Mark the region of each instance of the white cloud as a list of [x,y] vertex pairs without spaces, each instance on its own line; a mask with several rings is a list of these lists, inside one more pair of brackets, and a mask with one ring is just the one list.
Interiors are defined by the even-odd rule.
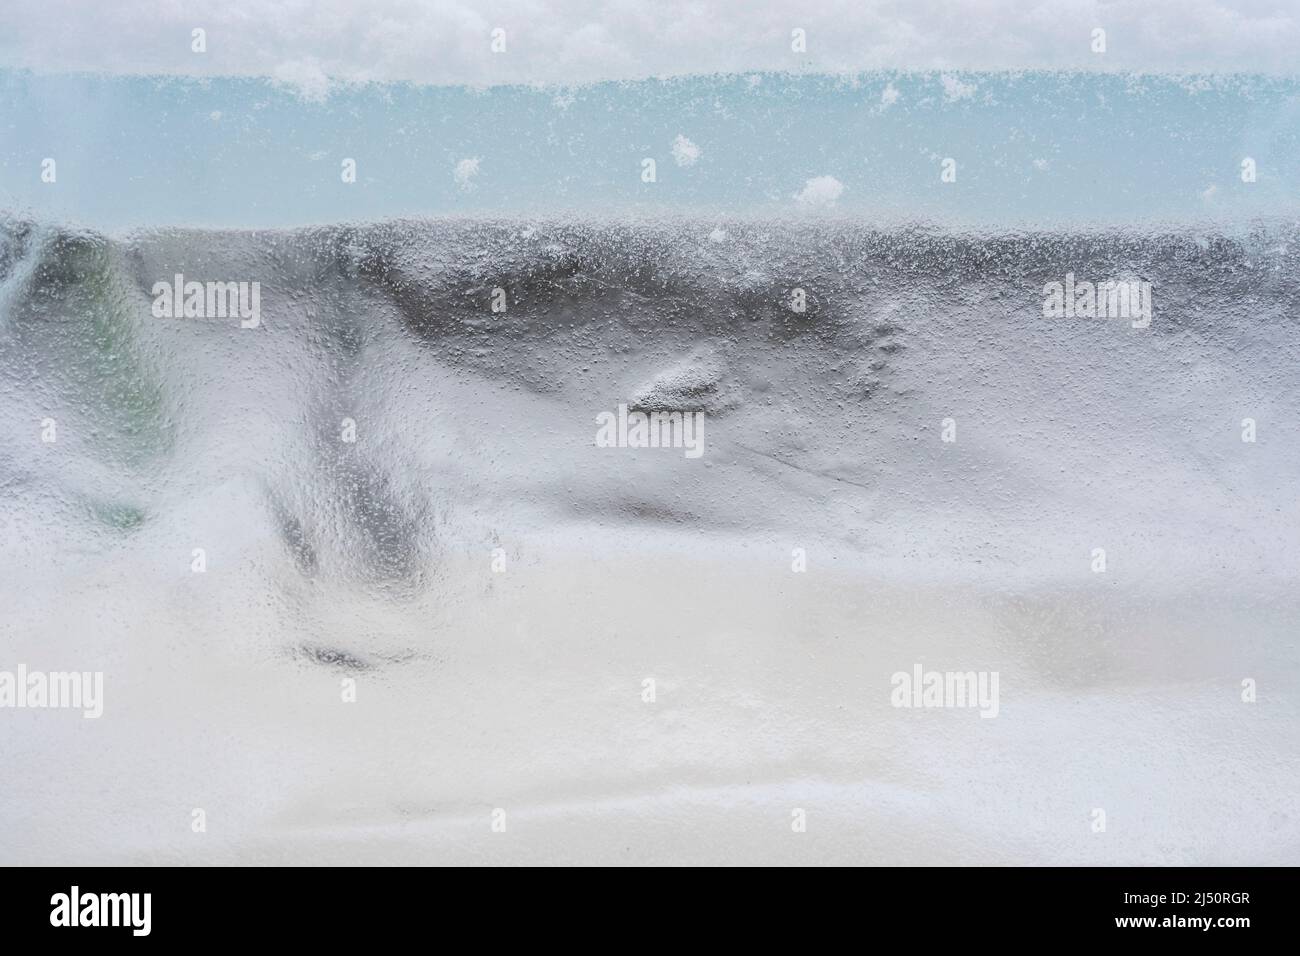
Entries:
[[949,101],[957,101],[971,97],[976,91],[976,85],[963,82],[956,77],[949,74],[943,74],[940,79],[944,89],[945,99]]
[[845,188],[841,182],[831,175],[824,175],[807,180],[803,189],[794,195],[794,199],[801,204],[812,207],[825,207],[833,205],[843,193]]
[[272,75],[276,84],[288,88],[302,99],[309,102],[324,102],[328,97],[331,85],[331,81],[318,63],[311,59],[284,62],[275,67]]
[[456,164],[453,175],[456,183],[462,191],[471,191],[474,187],[473,178],[477,176],[479,172],[480,157],[462,159]]
[[701,149],[694,143],[683,135],[679,134],[672,143],[671,149],[673,157],[677,165],[682,167],[694,165],[701,155]]

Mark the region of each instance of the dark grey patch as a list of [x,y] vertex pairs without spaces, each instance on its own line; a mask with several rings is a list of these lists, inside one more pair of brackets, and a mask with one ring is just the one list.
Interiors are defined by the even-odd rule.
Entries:
[[317,553],[308,538],[304,524],[279,502],[273,499],[271,505],[272,512],[281,541],[286,545],[299,571],[306,576],[311,576],[316,573],[318,565]]
[[346,651],[336,648],[303,644],[294,649],[293,653],[295,657],[317,664],[353,671],[364,671],[372,669],[373,665],[369,662]]

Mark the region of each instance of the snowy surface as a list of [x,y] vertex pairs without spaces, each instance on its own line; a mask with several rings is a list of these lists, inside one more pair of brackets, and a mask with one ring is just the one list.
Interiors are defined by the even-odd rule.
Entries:
[[[104,670],[105,716],[10,710],[1,724],[6,757],[25,769],[0,787],[0,857],[8,861],[637,862],[1286,863],[1298,852],[1296,591],[1300,533],[1295,234],[1273,232],[1251,243],[1162,234],[951,235],[712,221],[701,223],[399,223],[279,233],[151,232],[120,241],[10,226],[6,240],[2,378],[4,649],[32,667]],[[595,447],[595,416],[625,400],[685,390],[708,411],[707,453]],[[1071,269],[1108,274],[1129,268],[1156,284],[1152,326],[1043,318],[1041,280]],[[151,316],[150,285],[173,272],[263,280],[263,327]],[[1001,673],[1000,714],[892,708],[890,675],[914,666]],[[37,440],[43,416],[59,420],[59,442]],[[802,315],[785,305],[794,286],[811,293]],[[193,807],[208,812],[208,833],[189,832]],[[489,310],[496,286],[510,290],[506,313]],[[1258,442],[1241,442],[1242,418],[1258,420]],[[357,703],[339,702],[343,678],[357,680]],[[808,833],[791,833],[793,809],[807,811]],[[1258,702],[1242,702],[1242,679],[1258,681]],[[508,812],[507,833],[490,831],[494,808]],[[207,571],[192,573],[194,547],[207,549]],[[356,422],[356,443],[339,440],[343,419]],[[808,571],[792,573],[793,549],[805,550]],[[1097,546],[1109,555],[1105,574],[1090,567]],[[1090,829],[1095,808],[1107,811],[1107,832]]]
[[[833,72],[881,69],[1070,69],[1172,72],[1295,72],[1300,61],[1300,8],[1286,0],[1157,0],[1120,4],[1090,0],[1032,4],[1018,0],[972,0],[955,5],[947,0],[780,0],[719,2],[604,0],[457,2],[263,0],[237,3],[217,0],[164,5],[148,0],[85,3],[75,0],[10,0],[0,7],[0,65],[41,70],[208,76],[227,75],[272,77],[317,97],[339,81],[403,81],[444,84],[575,83],[672,75],[791,70]],[[206,29],[206,53],[191,51],[191,31]],[[492,53],[492,30],[505,29],[505,52]],[[1106,52],[1092,52],[1093,30],[1106,30]],[[795,29],[805,31],[806,53],[792,50]]]

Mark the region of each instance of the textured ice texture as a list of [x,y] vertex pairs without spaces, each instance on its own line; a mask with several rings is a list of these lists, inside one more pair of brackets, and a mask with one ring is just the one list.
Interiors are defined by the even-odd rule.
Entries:
[[[105,671],[105,716],[9,710],[0,726],[6,773],[0,789],[0,859],[6,862],[213,861],[739,861],[1261,863],[1297,860],[1297,578],[1300,574],[1298,238],[1292,226],[1262,225],[1230,237],[1193,231],[978,233],[680,219],[640,224],[579,221],[400,222],[279,232],[152,231],[117,239],[9,221],[0,234],[0,628],[7,665]],[[705,410],[706,453],[595,446],[596,416],[621,404]],[[1000,672],[1000,715],[891,707],[891,674],[925,668]],[[1153,322],[1043,318],[1043,286],[1066,277],[1150,281]],[[151,289],[174,277],[261,282],[261,327],[218,318],[154,318]],[[358,680],[357,703],[340,702],[342,677]],[[807,810],[807,833],[791,833],[791,809]],[[208,833],[190,833],[194,807],[207,811]],[[507,810],[507,833],[490,831],[492,809]],[[1241,702],[1245,678],[1258,680],[1259,702]],[[41,442],[42,420],[57,421],[57,441]],[[1106,549],[1106,573],[1093,573],[1093,548]],[[805,549],[807,572],[792,572],[793,549]],[[1257,422],[1257,442],[1242,442],[1244,418]]]

